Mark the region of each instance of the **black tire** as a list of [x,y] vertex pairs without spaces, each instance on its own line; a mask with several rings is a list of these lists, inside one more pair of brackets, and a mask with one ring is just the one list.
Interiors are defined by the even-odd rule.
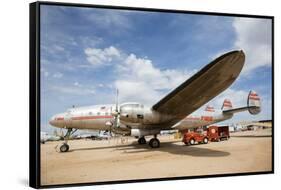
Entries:
[[160,146],[160,141],[156,138],[152,138],[149,142],[150,147],[153,148],[159,148]]
[[196,143],[195,138],[194,140],[193,138],[189,140],[189,144],[191,145],[195,145],[195,141]]
[[65,143],[64,144],[60,146],[60,152],[67,152],[69,149],[69,145]]
[[208,140],[209,141],[207,137],[206,136],[203,140],[204,145],[205,144],[208,144]]
[[188,142],[184,142],[184,144],[188,146],[190,144]]
[[146,139],[143,137],[142,137],[138,139],[138,143],[141,144],[146,144]]

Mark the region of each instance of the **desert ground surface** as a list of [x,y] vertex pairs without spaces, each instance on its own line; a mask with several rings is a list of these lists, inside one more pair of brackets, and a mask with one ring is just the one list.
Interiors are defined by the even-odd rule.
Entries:
[[157,149],[152,149],[147,145],[139,145],[134,137],[114,138],[110,140],[95,141],[93,140],[73,140],[69,141],[70,151],[65,153],[59,153],[55,147],[63,142],[47,142],[41,145],[41,185],[47,185],[64,184],[94,182],[111,181],[137,179],[160,178],[182,176],[191,176],[217,174],[252,172],[265,171],[271,171],[272,167],[272,146],[271,129],[266,130],[240,132],[231,134],[231,138],[225,141],[189,146],[185,146],[180,139],[175,139],[173,135],[164,135],[158,137],[161,142],[161,147]]

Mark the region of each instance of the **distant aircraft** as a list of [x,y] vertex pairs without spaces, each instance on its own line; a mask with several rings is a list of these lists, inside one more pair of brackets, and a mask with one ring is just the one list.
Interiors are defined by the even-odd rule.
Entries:
[[118,106],[118,90],[116,104],[102,105],[98,105],[87,107],[82,107],[69,109],[65,112],[53,116],[49,122],[53,126],[67,129],[67,133],[65,137],[65,141],[60,148],[61,153],[70,150],[66,140],[78,129],[108,130],[118,134],[130,135],[138,138],[138,144],[146,144],[145,136],[155,135],[149,142],[150,147],[157,148],[161,145],[157,137],[161,130],[185,130],[201,126],[205,126],[231,118],[235,113],[247,110],[252,114],[258,114],[260,111],[260,99],[256,92],[250,91],[248,98],[247,106],[233,109],[230,100],[225,100],[221,110],[215,110],[211,107],[207,107],[203,115],[199,116],[195,116],[189,115],[225,90],[233,83],[240,73],[243,67],[245,60],[245,53],[241,50],[239,51],[231,51],[219,57],[207,65],[198,72],[175,89],[158,102],[152,106],[148,106],[138,103],[124,103]]
[[93,134],[89,133],[78,135],[74,138],[78,139],[83,138],[87,139],[98,140],[107,140],[111,137],[110,134],[109,134],[105,132],[100,132],[97,134]]
[[45,132],[41,132],[40,137],[40,142],[43,144],[45,144],[45,142],[50,141],[58,141],[62,139],[62,137],[58,136],[50,135]]

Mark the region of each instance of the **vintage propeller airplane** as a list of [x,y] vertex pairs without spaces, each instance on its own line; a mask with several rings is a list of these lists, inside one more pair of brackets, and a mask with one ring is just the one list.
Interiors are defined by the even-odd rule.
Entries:
[[66,152],[70,149],[67,143],[67,139],[78,129],[107,130],[111,131],[117,134],[129,135],[138,137],[138,144],[146,144],[145,136],[155,136],[149,141],[149,145],[153,148],[157,148],[161,145],[157,137],[161,130],[166,130],[177,129],[181,131],[201,126],[205,126],[225,120],[230,119],[235,113],[247,110],[252,114],[258,114],[260,111],[260,99],[256,92],[250,91],[248,97],[247,106],[233,109],[230,100],[225,100],[221,110],[216,110],[208,105],[202,116],[191,116],[192,113],[229,87],[233,83],[240,73],[243,67],[245,60],[245,53],[241,50],[239,51],[231,51],[219,57],[207,65],[194,75],[179,86],[158,102],[152,106],[148,106],[138,103],[122,103],[119,107],[118,102],[118,91],[116,104],[104,105],[98,105],[87,107],[72,108],[63,113],[58,114],[53,116],[49,122],[53,126],[68,129],[65,137],[65,141],[60,147],[60,152]]

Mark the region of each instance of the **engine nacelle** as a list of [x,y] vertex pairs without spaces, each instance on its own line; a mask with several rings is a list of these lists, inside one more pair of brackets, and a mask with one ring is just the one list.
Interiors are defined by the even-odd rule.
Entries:
[[131,133],[130,129],[119,127],[113,127],[112,130],[113,133],[121,135],[130,135]]
[[160,133],[160,130],[158,129],[131,129],[131,136],[139,137],[158,134]]
[[133,126],[134,125],[148,125],[162,123],[171,119],[172,118],[168,116],[160,113],[151,109],[151,107],[145,107],[144,105],[137,103],[125,103],[120,106],[120,122],[124,124],[125,125]]

